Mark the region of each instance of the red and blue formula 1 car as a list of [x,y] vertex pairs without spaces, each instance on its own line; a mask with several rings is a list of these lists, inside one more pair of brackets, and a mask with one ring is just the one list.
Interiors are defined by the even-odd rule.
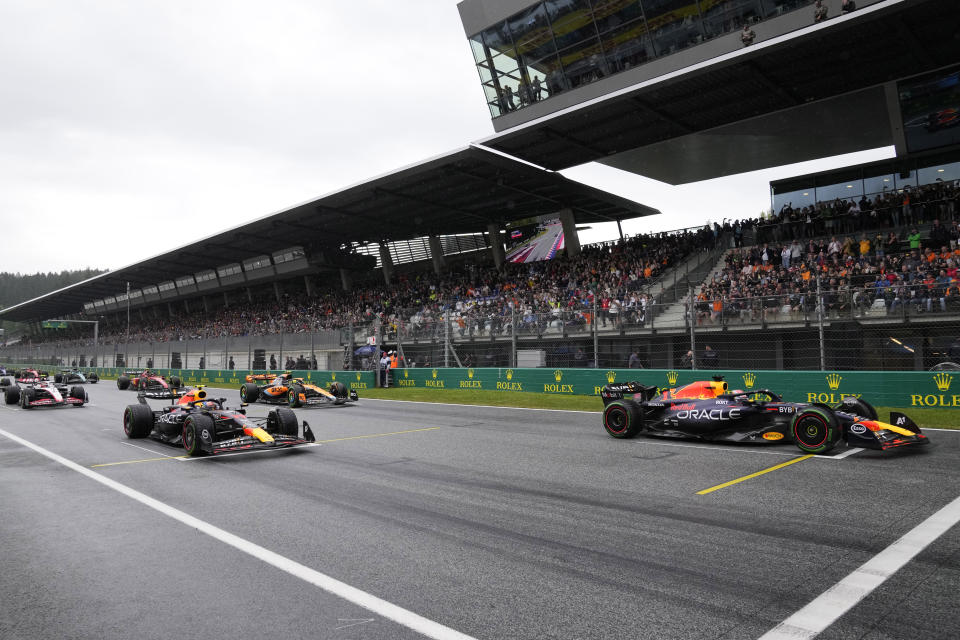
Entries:
[[851,396],[845,397],[838,406],[784,402],[778,394],[766,389],[748,392],[730,390],[721,377],[708,381],[698,381],[679,388],[663,390],[636,382],[605,385],[600,394],[604,402],[603,423],[608,434],[617,438],[629,438],[639,434],[663,437],[746,443],[791,441],[804,452],[816,454],[829,452],[843,439],[852,447],[882,450],[930,443],[913,421],[902,413],[891,412],[890,422],[881,422],[874,407],[864,400]]
[[292,410],[284,407],[274,409],[264,418],[248,417],[243,407],[237,410],[226,408],[226,398],[210,399],[202,388],[198,387],[176,396],[177,402],[156,411],[147,404],[145,391],[138,394],[139,404],[126,406],[122,417],[123,428],[127,437],[133,439],[150,437],[161,442],[183,447],[188,455],[195,456],[259,449],[285,448],[315,442],[315,436],[306,421],[301,426]]

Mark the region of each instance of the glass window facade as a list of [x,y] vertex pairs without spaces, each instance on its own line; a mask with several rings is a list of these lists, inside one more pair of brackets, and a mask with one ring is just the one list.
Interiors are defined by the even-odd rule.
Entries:
[[[784,181],[771,189],[773,211],[777,212],[786,204],[792,202],[794,207],[820,202],[830,202],[837,198],[844,200],[859,200],[862,195],[870,199],[889,192],[900,191],[908,187],[912,189],[939,182],[950,182],[960,179],[960,161],[955,160],[957,153],[942,156],[912,160],[906,162],[886,163]],[[804,184],[809,179],[809,185]]]
[[716,37],[742,29],[743,25],[806,7],[815,0],[543,0],[469,38],[470,44],[491,116],[495,118],[565,91],[626,70]]

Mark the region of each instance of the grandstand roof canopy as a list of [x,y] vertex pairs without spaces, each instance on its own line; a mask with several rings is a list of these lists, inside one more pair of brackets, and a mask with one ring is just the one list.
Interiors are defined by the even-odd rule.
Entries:
[[353,243],[374,243],[384,240],[403,240],[427,236],[485,232],[489,223],[501,224],[570,209],[577,224],[601,223],[657,214],[659,211],[494,152],[471,146],[398,170],[113,271],[0,311],[0,320],[33,321],[77,313],[85,302],[124,293],[128,282],[134,288],[152,285],[295,246],[304,247],[308,256]]
[[888,95],[883,84],[960,61],[960,15],[956,0],[890,0],[746,47],[638,83],[516,126],[478,143],[555,171],[595,161],[673,184],[679,184],[895,144],[900,126],[896,93]]

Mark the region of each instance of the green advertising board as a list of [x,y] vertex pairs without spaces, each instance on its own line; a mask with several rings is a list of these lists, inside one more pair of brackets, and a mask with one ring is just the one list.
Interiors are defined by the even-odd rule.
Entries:
[[[400,389],[461,390],[480,390],[504,393],[534,393],[567,396],[597,396],[606,383],[634,381],[662,388],[672,388],[722,375],[731,388],[751,393],[765,388],[778,393],[787,401],[836,404],[846,395],[860,396],[877,406],[943,408],[960,408],[960,372],[917,372],[722,370],[713,371],[625,369],[464,368],[415,368],[391,370],[391,385]],[[269,371],[157,369],[158,374],[178,376],[185,385],[206,385],[240,389],[247,374]],[[293,371],[293,375],[322,386],[338,380],[359,392],[376,387],[375,372],[369,371]],[[87,368],[106,379],[114,379],[125,370],[116,368]]]

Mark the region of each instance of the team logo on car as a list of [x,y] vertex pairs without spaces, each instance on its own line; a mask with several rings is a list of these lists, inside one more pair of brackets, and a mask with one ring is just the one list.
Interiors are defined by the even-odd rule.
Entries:
[[508,381],[513,379],[512,378],[515,372],[511,369],[507,369],[505,373],[506,373],[506,377]]
[[667,380],[670,385],[676,385],[679,375],[677,371],[670,371],[666,373],[667,377]]
[[769,432],[763,434],[762,436],[765,440],[775,441],[783,439],[784,435],[778,432]]
[[562,370],[558,369],[553,372],[553,375],[556,381],[559,382],[562,380],[563,374]]
[[868,430],[865,426],[861,424],[853,424],[850,428],[850,432],[856,434],[863,434]]
[[747,373],[742,376],[746,389],[752,389],[756,381],[756,375],[753,373]]
[[944,392],[949,390],[952,383],[953,376],[952,375],[942,372],[935,375],[933,379],[939,391]]
[[608,371],[607,370],[606,375],[607,382],[611,384],[615,382],[616,374],[614,371]]
[[830,389],[835,391],[839,388],[842,378],[839,374],[833,373],[826,376],[825,379]]

